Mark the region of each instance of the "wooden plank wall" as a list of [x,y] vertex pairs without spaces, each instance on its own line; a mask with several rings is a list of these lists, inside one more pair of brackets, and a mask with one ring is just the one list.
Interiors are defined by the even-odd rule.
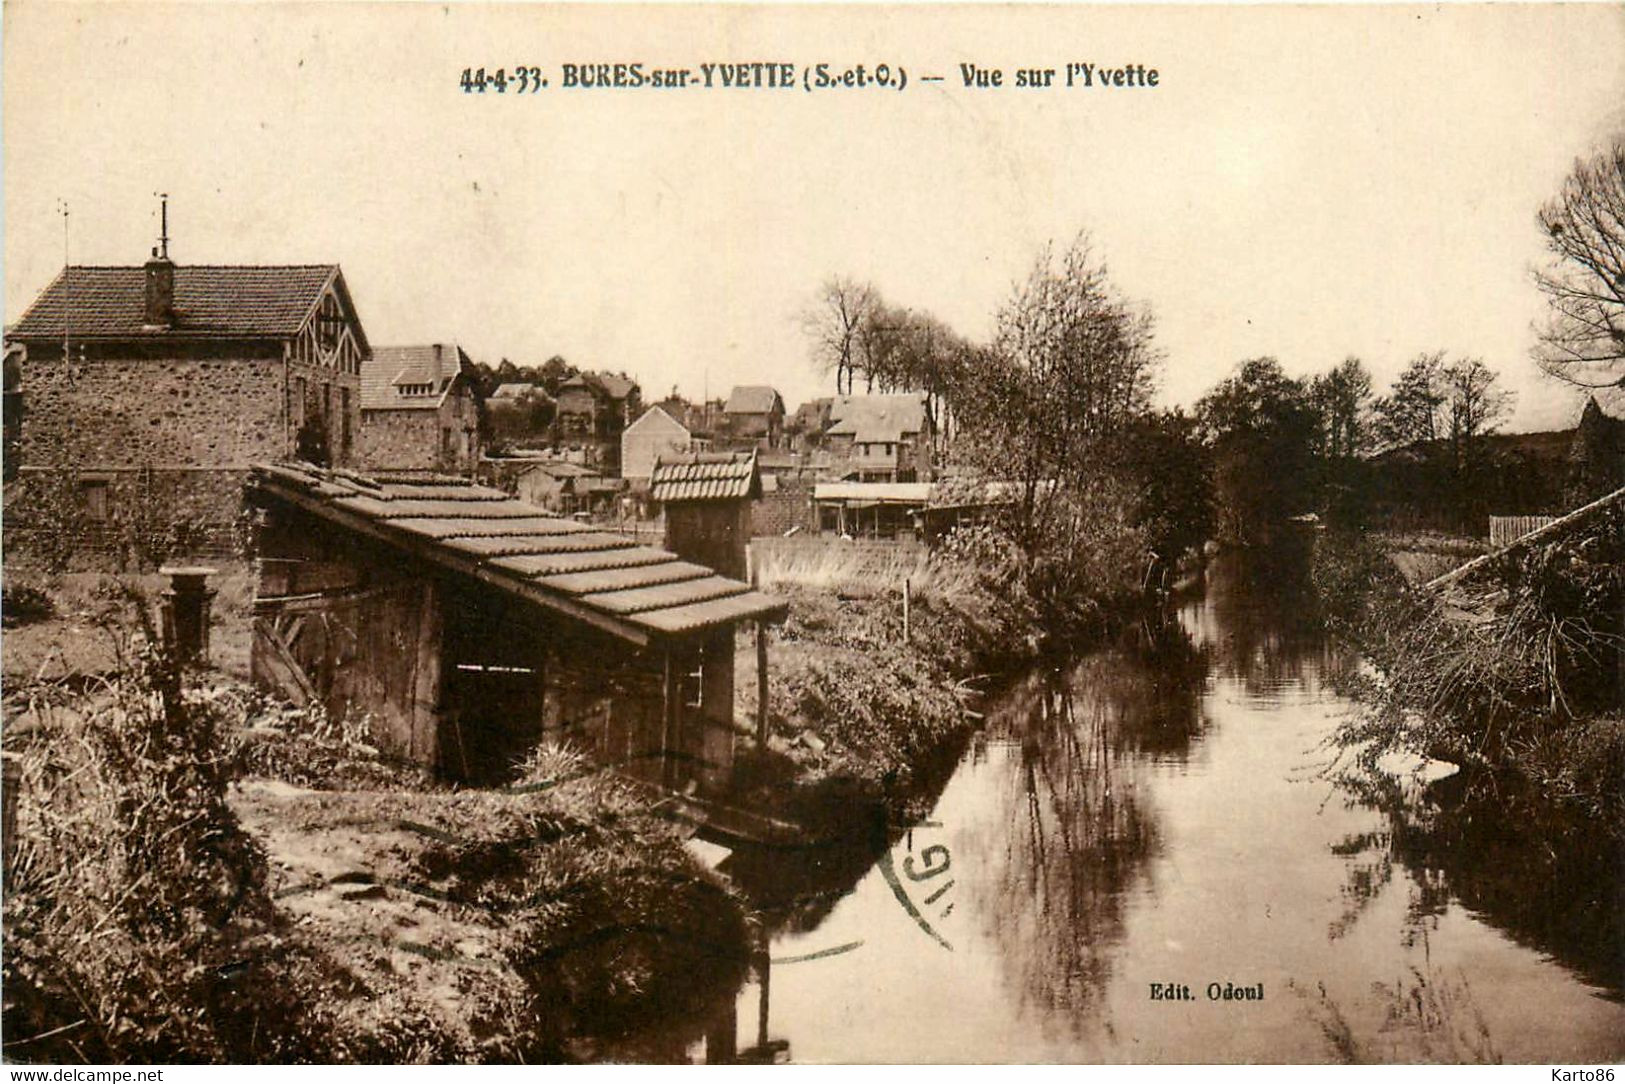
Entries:
[[1553,522],[1557,517],[1546,515],[1499,517],[1489,516],[1490,545],[1494,548],[1502,547],[1520,538]]

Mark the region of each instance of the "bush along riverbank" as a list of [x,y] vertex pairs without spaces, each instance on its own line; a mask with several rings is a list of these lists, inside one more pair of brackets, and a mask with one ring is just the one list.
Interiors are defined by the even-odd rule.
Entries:
[[580,1044],[617,1036],[640,1021],[730,996],[747,966],[745,911],[730,887],[692,861],[668,823],[605,774],[584,772],[570,754],[544,748],[523,767],[517,786],[497,791],[455,791],[383,763],[341,729],[275,707],[230,681],[204,683],[149,653],[134,652],[125,669],[93,681],[36,685],[6,738],[18,770],[17,843],[4,894],[4,1051],[9,1060],[48,1062],[503,1062],[570,1059]]
[[1553,541],[1504,554],[1446,592],[1409,586],[1380,546],[1358,535],[1330,536],[1317,547],[1313,574],[1329,625],[1364,654],[1372,665],[1355,690],[1368,709],[1342,727],[1336,739],[1362,768],[1372,768],[1388,753],[1403,752],[1450,762],[1467,770],[1463,782],[1469,791],[1492,787],[1504,801],[1559,804],[1579,813],[1593,829],[1625,841],[1625,514],[1615,507]]
[[[878,564],[871,553],[844,553],[838,543],[818,558],[757,567],[761,586],[790,600],[790,618],[770,633],[767,748],[748,747],[739,755],[735,801],[798,823],[810,832],[845,831],[879,813],[895,824],[925,813],[934,785],[946,779],[965,737],[981,718],[975,707],[989,687],[1050,655],[1104,638],[1147,604],[1131,574],[1112,578],[1106,591],[1074,594],[1068,601],[1070,621],[1058,621],[1020,578],[1021,570],[1008,552],[990,560],[999,542],[990,530],[961,530],[942,551]],[[738,645],[740,729],[754,731],[757,707],[754,638],[741,636]]]

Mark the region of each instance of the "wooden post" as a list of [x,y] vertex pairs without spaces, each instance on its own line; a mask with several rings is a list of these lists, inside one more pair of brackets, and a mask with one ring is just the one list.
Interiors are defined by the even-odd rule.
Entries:
[[669,788],[675,788],[676,778],[673,756],[678,747],[678,735],[680,702],[679,676],[672,650],[668,647],[664,653],[662,704],[662,725],[661,776],[663,785]]
[[905,577],[903,592],[903,636],[905,643],[910,642],[911,596],[911,578]]
[[757,722],[757,742],[760,749],[766,749],[768,740],[768,671],[767,626],[765,621],[756,621],[756,654],[758,699]]
[[758,1010],[757,1048],[765,1052],[768,1048],[771,960],[764,935],[764,943],[760,951],[757,963],[760,985],[760,994]]
[[[440,593],[435,580],[424,582],[420,603],[414,664],[411,671],[410,714],[407,755],[416,762],[429,767],[442,767],[440,743],[440,711],[443,687],[442,647],[443,627]],[[463,760],[465,775],[467,768],[465,756]]]

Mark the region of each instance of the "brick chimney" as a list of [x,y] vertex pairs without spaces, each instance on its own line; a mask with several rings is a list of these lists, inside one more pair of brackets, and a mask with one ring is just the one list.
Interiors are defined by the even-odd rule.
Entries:
[[161,197],[161,228],[158,247],[152,248],[152,258],[145,264],[145,292],[144,325],[150,328],[170,328],[174,323],[174,265],[168,258],[167,193],[162,193]]
[[159,256],[159,250],[154,248],[152,257],[145,265],[145,296],[144,325],[154,328],[167,328],[173,325],[174,311],[174,279],[175,265],[166,256]]

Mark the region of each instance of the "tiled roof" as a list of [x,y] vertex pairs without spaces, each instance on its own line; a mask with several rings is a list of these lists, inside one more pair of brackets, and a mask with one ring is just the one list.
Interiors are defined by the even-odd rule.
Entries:
[[[371,358],[362,365],[360,405],[362,409],[435,409],[440,405],[454,378],[468,366],[466,356],[456,344],[433,344],[420,346],[374,347]],[[431,391],[421,394],[401,394],[402,386],[428,386]]]
[[561,388],[576,387],[584,387],[598,390],[614,401],[624,400],[637,385],[629,379],[607,372],[581,372],[562,383]]
[[651,499],[660,503],[696,501],[754,499],[761,497],[761,486],[755,455],[751,453],[688,453],[673,455],[664,455],[656,462],[651,479]]
[[479,579],[520,598],[639,642],[701,633],[745,620],[779,620],[788,611],[785,603],[667,552],[591,525],[555,516],[498,491],[451,478],[402,483],[297,465],[256,466],[250,489],[261,498],[278,498],[328,520],[374,536],[406,552]]
[[777,403],[782,411],[782,402],[778,392],[770,386],[737,386],[732,389],[723,411],[728,414],[766,414],[772,412]]
[[831,422],[826,435],[851,435],[857,443],[898,443],[904,436],[921,433],[925,424],[925,409],[923,396],[917,393],[837,397],[831,405]]
[[551,398],[542,387],[527,383],[512,382],[499,385],[490,396],[490,400],[516,400],[531,394],[539,395],[545,399]]
[[300,331],[328,282],[340,273],[336,264],[273,266],[176,266],[174,272],[174,324],[161,332],[145,331],[145,272],[142,266],[74,266],[61,272],[11,330],[16,338],[62,338],[65,329],[72,336],[86,338],[152,337],[160,334],[223,337],[289,337]]

